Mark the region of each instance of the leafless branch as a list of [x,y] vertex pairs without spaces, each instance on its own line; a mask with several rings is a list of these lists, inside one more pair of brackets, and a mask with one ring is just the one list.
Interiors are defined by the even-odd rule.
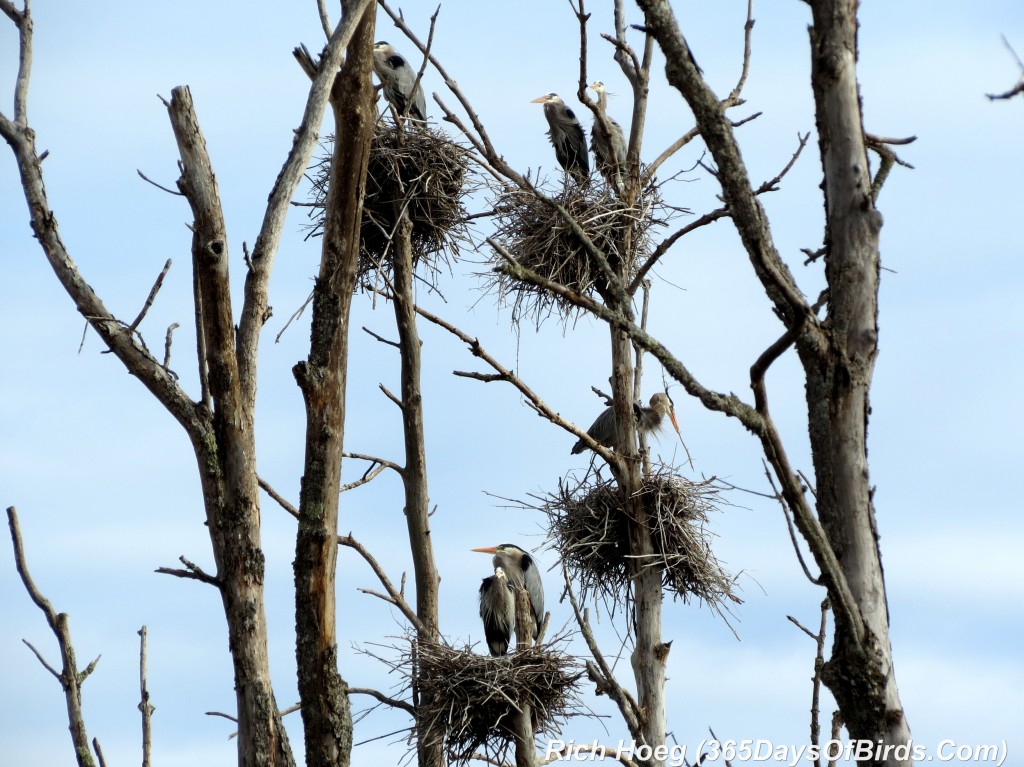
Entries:
[[151,705],[147,682],[147,628],[144,624],[139,631],[140,641],[140,692],[141,698],[138,707],[142,715],[143,752],[142,763],[143,767],[150,767],[152,741],[151,734],[151,717],[156,708]]
[[400,475],[404,472],[403,467],[391,461],[374,456],[361,453],[351,452],[343,452],[343,457],[366,461],[372,464],[378,464],[382,466],[393,470]]
[[364,326],[362,326],[362,330],[379,342],[396,348],[401,348],[399,343],[385,338]]
[[1014,58],[1021,73],[1017,82],[1012,88],[1005,92],[1000,94],[985,94],[990,101],[999,100],[1006,100],[1024,92],[1024,63],[1018,55],[1004,35],[1002,39],[1004,44]]
[[288,501],[281,495],[260,476],[258,480],[259,487],[263,490],[287,512],[292,516],[297,519],[299,518],[299,512],[297,508]]
[[755,399],[755,409],[766,418],[770,417],[768,407],[764,377],[771,364],[793,345],[805,326],[807,319],[803,318],[789,329],[760,355],[750,369],[750,383]]
[[97,738],[93,737],[92,744],[98,760],[100,767],[106,767],[106,761],[99,742]]
[[193,579],[220,588],[222,584],[219,579],[206,573],[198,566],[193,563],[183,556],[179,556],[179,560],[185,567],[185,569],[162,567],[155,569],[157,573],[172,575],[176,577],[187,579]]
[[877,153],[880,159],[880,165],[872,182],[872,199],[877,202],[879,193],[893,166],[897,164],[910,169],[915,167],[903,160],[891,149],[889,145],[906,145],[916,141],[916,136],[900,138],[879,137],[866,133],[864,137],[866,147]]
[[[636,275],[630,284],[628,289],[631,295],[650,270],[680,238],[700,227],[705,226],[729,215],[728,206],[723,206],[701,216],[675,232],[660,242],[638,270]],[[785,165],[776,176],[762,183],[755,191],[754,195],[760,195],[777,190],[780,182],[792,169],[807,143],[810,134],[806,134],[802,136],[798,135],[798,147]]]
[[596,442],[583,430],[554,411],[518,376],[495,359],[483,348],[478,339],[471,337],[450,323],[417,305],[416,310],[418,314],[434,324],[443,328],[469,346],[471,353],[485,362],[498,373],[499,378],[493,379],[506,381],[520,391],[538,414],[577,437],[585,440],[587,446],[611,464],[616,463],[619,459],[612,451]]
[[309,164],[313,152],[317,146],[319,132],[338,70],[351,37],[373,0],[352,0],[348,5],[348,12],[329,36],[329,41],[319,62],[320,67],[311,84],[302,119],[293,139],[290,151],[270,193],[261,228],[253,247],[251,266],[246,278],[242,311],[238,324],[237,338],[239,377],[244,401],[251,405],[255,400],[259,334],[267,318],[269,282],[274,261],[283,232],[290,201]]
[[293,312],[282,328],[275,337],[275,343],[279,343],[284,334],[290,325],[303,314],[307,306],[312,302],[314,294],[311,291],[305,300],[298,309]]
[[8,523],[13,545],[16,567],[25,588],[33,602],[40,608],[57,640],[61,652],[62,669],[59,673],[43,660],[41,654],[29,644],[25,642],[50,672],[61,682],[66,699],[70,730],[79,767],[92,767],[94,763],[89,748],[89,742],[82,710],[81,685],[99,661],[99,656],[82,672],[78,671],[74,647],[72,643],[68,615],[64,613],[57,613],[50,602],[42,594],[34,582],[29,572],[16,509],[12,506],[7,508]]
[[36,647],[26,640],[22,639],[23,642],[35,655],[44,668],[48,671],[59,681],[61,680],[61,676],[59,672],[50,665]]
[[373,462],[360,479],[341,486],[339,492],[343,493],[368,483],[374,479],[389,466],[383,463]]
[[326,0],[317,0],[317,6],[318,14],[325,37],[325,38],[330,39],[332,35],[333,26],[330,21],[326,5]]
[[135,319],[128,327],[128,332],[135,332],[154,302],[156,296],[162,285],[172,263],[172,259],[167,259],[163,268],[159,274],[148,295],[143,307],[138,315]]
[[[184,196],[182,192],[178,190],[171,189],[160,184],[147,177],[141,170],[137,169],[137,173],[144,181],[163,191],[176,196]],[[166,100],[165,102],[164,101],[166,107]]]
[[607,694],[616,704],[630,732],[634,738],[640,734],[640,720],[643,714],[633,696],[617,682],[612,669],[607,662],[597,643],[591,628],[587,611],[581,610],[572,587],[567,570],[563,566],[563,577],[565,584],[565,593],[568,597],[578,626],[595,662],[588,661],[586,665],[588,676],[595,685],[597,695]]
[[355,550],[369,565],[386,591],[386,595],[364,589],[359,590],[378,597],[396,606],[416,629],[421,634],[425,632],[426,628],[415,612],[406,601],[402,593],[396,589],[380,564],[364,546],[357,541],[350,535],[338,537],[338,544]]
[[171,372],[169,369],[171,355],[172,337],[174,331],[181,326],[176,322],[168,326],[165,336],[164,352],[165,351],[162,368],[170,374]]
[[[19,11],[10,0],[1,0],[0,8],[11,20],[19,31],[19,69],[16,81],[14,97],[14,119],[16,124],[22,127],[27,127],[27,100],[32,58],[32,34],[33,24],[29,0],[24,0],[23,10]],[[0,120],[7,119],[0,115]]]
[[775,494],[774,496],[782,508],[793,547],[799,562],[809,582],[815,585],[822,585],[822,581],[820,577],[816,577],[812,575],[803,557],[799,544],[792,520],[789,513],[789,509],[782,494],[778,490],[774,478],[771,473],[767,464],[762,461],[766,476]]
[[386,696],[377,690],[369,688],[349,688],[349,694],[360,694],[369,696],[374,698],[380,702],[393,708],[397,708],[405,711],[412,716],[416,717],[416,710],[411,704]]

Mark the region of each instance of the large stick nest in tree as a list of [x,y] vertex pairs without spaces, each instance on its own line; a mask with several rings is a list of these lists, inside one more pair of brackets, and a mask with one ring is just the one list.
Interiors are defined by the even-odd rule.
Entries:
[[[466,211],[462,201],[471,190],[466,151],[441,133],[428,127],[406,127],[399,130],[391,123],[378,121],[375,127],[369,158],[361,230],[359,273],[361,278],[381,268],[387,261],[403,207],[407,210],[412,227],[411,236],[414,260],[420,263],[426,262],[433,272],[451,255],[458,256],[460,244],[467,241]],[[310,236],[322,236],[332,154],[328,151],[311,169],[313,220]],[[333,144],[333,136],[328,138],[328,145]]]
[[[636,206],[626,204],[604,184],[594,182],[582,188],[571,184],[558,199],[543,198],[531,190],[514,190],[503,193],[496,202],[497,228],[492,238],[499,248],[493,257],[494,267],[488,289],[497,291],[500,299],[512,305],[514,322],[531,314],[538,325],[545,316],[556,313],[564,319],[579,312],[571,300],[551,292],[548,288],[510,276],[507,270],[510,258],[517,264],[578,294],[602,294],[608,282],[586,239],[603,255],[612,271],[628,282],[636,272],[638,259],[650,249],[652,225],[665,223],[654,215],[662,208],[657,186],[649,185]],[[576,223],[586,238],[573,228],[567,216]]]
[[475,753],[482,753],[502,764],[514,741],[513,724],[515,716],[524,704],[530,707],[535,735],[555,735],[567,717],[581,710],[578,683],[585,673],[574,659],[551,651],[551,643],[502,657],[480,655],[467,647],[461,650],[439,644],[416,643],[418,673],[416,677],[419,697],[418,714],[421,738],[428,733],[443,733],[445,750],[454,763],[467,763]]
[[[643,480],[636,497],[642,505],[655,553],[638,563],[641,567],[655,567],[661,572],[664,588],[678,598],[696,597],[721,613],[727,602],[742,603],[733,592],[733,578],[725,572],[711,550],[710,540],[713,534],[707,529],[708,512],[717,509],[713,501],[718,493],[708,482],[694,483],[663,468]],[[636,521],[627,517],[620,487],[612,480],[590,483],[585,481],[571,488],[561,480],[558,492],[547,496],[541,508],[547,514],[549,522],[549,542],[557,551],[571,578],[580,585],[582,598],[598,597],[614,606],[628,603],[631,566],[635,560],[631,553],[629,529]]]

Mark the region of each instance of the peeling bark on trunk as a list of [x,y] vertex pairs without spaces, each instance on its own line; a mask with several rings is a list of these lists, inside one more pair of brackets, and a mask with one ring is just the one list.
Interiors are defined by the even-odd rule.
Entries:
[[336,138],[329,179],[321,267],[314,289],[310,354],[308,360],[295,366],[294,374],[302,392],[307,414],[305,465],[301,486],[300,515],[294,567],[296,588],[296,646],[298,687],[302,702],[307,765],[349,765],[351,757],[352,721],[347,685],[338,668],[335,604],[338,514],[345,411],[349,316],[357,272],[362,199],[374,118],[371,56],[375,15],[372,10],[363,17],[347,49],[346,63],[335,81],[332,98]]

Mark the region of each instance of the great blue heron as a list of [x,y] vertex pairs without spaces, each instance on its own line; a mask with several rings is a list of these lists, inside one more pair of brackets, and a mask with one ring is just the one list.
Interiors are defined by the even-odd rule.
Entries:
[[553,146],[559,165],[579,183],[585,183],[590,173],[588,152],[584,129],[572,111],[556,93],[549,93],[530,102],[543,104],[545,116],[549,125],[548,135]]
[[421,85],[416,82],[416,73],[404,57],[398,54],[394,47],[384,41],[379,41],[374,44],[373,55],[374,70],[381,82],[385,98],[401,116],[405,114],[415,120],[426,121],[426,106],[424,94]]
[[515,623],[515,603],[512,588],[502,567],[496,567],[494,575],[484,578],[479,589],[480,599],[480,614],[484,624],[485,636],[491,655],[502,656],[506,654]]
[[607,115],[607,91],[601,81],[596,81],[589,86],[598,94],[598,111],[605,120],[608,128],[608,136],[601,128],[599,120],[595,119],[591,132],[591,148],[594,152],[596,168],[613,188],[621,190],[621,181],[626,165],[627,145],[622,128],[617,122]]
[[537,564],[531,555],[514,544],[506,543],[497,546],[477,548],[472,551],[493,555],[494,576],[483,579],[480,589],[480,614],[484,624],[485,634],[491,654],[496,656],[505,655],[515,623],[514,599],[509,588],[524,588],[529,596],[534,621],[533,640],[537,638],[544,615],[544,601],[543,586]]
[[[668,415],[677,434],[681,435],[674,409],[674,404],[666,392],[657,392],[651,397],[649,407],[644,407],[634,404],[633,408],[638,430],[645,434],[660,430],[665,415]],[[587,434],[604,447],[612,447],[619,442],[619,428],[613,407],[607,407],[597,418],[588,430]],[[571,454],[580,454],[587,446],[582,438],[571,449]]]

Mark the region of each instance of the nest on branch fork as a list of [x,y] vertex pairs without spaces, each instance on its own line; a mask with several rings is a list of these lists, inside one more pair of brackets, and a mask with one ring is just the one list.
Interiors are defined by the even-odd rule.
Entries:
[[717,509],[714,502],[718,492],[706,482],[694,483],[661,467],[660,471],[644,478],[637,494],[652,538],[654,554],[640,560],[631,554],[630,527],[638,521],[627,516],[620,487],[612,480],[584,481],[573,487],[562,481],[557,492],[547,496],[540,508],[547,514],[549,523],[549,542],[557,551],[572,580],[579,585],[582,599],[599,598],[613,606],[629,604],[631,574],[635,566],[657,568],[661,573],[664,588],[685,602],[694,596],[720,613],[731,603],[743,602],[733,592],[734,579],[721,566],[711,550],[712,533],[707,529],[708,513]]
[[[471,191],[470,177],[466,152],[437,129],[419,126],[397,129],[394,124],[378,121],[375,127],[369,158],[361,231],[359,276],[363,278],[385,266],[391,254],[391,240],[398,234],[398,225],[403,208],[409,214],[414,262],[425,263],[433,273],[452,256],[458,256],[460,245],[468,240],[464,199]],[[332,154],[329,150],[310,170],[312,206],[310,236],[322,236]],[[330,147],[335,139],[331,135],[326,143]]]
[[585,672],[573,658],[550,651],[551,644],[527,649],[505,657],[494,657],[478,654],[468,647],[461,650],[440,644],[416,643],[416,654],[421,736],[427,733],[443,734],[445,752],[454,764],[468,763],[474,754],[481,753],[503,764],[510,749],[514,745],[513,722],[522,705],[529,705],[536,735],[555,735],[566,718],[580,710],[579,683]]
[[505,253],[497,249],[492,257],[493,270],[487,288],[498,293],[500,300],[511,304],[516,323],[524,316],[532,316],[537,324],[545,317],[555,313],[564,320],[580,311],[570,297],[552,292],[549,287],[521,279],[510,272],[509,257],[518,265],[562,286],[572,293],[590,296],[603,293],[608,281],[599,262],[587,244],[566,218],[566,213],[604,257],[612,271],[628,282],[635,274],[638,260],[650,250],[650,230],[656,224],[662,224],[655,215],[661,207],[657,186],[649,186],[635,206],[627,204],[602,183],[594,182],[584,187],[570,185],[562,195],[552,200],[539,197],[534,191],[517,189],[501,193],[495,205],[497,228],[492,238]]

